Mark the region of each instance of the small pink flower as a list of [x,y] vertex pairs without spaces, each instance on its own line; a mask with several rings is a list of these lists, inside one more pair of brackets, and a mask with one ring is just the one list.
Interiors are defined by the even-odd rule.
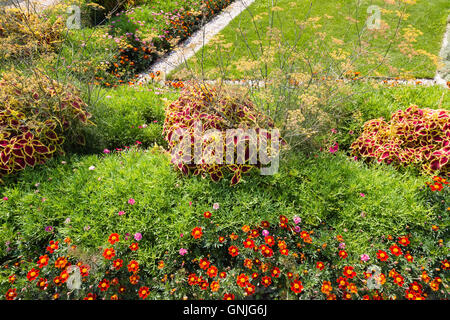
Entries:
[[263,230],[262,233],[263,236],[265,237],[269,235],[269,231],[267,230]]
[[337,142],[333,145],[333,146],[329,148],[329,152],[333,154],[337,152],[339,150],[339,146]]
[[360,193],[361,198],[362,197],[365,197],[365,194],[364,193]]
[[132,198],[131,197],[128,201],[128,204],[133,205],[135,204],[135,200]]
[[370,258],[369,255],[366,254],[362,254],[361,257],[361,261],[367,262]]
[[293,220],[295,224],[299,224],[301,222],[301,218],[297,216],[294,216]]
[[104,148],[103,153],[108,154],[110,153],[110,150],[109,149],[105,149]]
[[123,211],[119,211],[118,214],[120,216],[125,214],[125,212]]
[[179,251],[179,254],[183,256],[184,255],[188,252],[188,250],[183,248],[182,247]]
[[337,130],[333,128],[332,127],[331,132],[334,134],[338,133],[337,132]]
[[300,226],[295,226],[294,229],[295,232],[298,233],[302,230],[301,229]]
[[214,203],[213,205],[213,209],[216,210],[218,210],[220,206],[219,207],[219,203]]
[[141,233],[137,233],[134,235],[134,239],[137,241],[140,241],[142,238],[142,234]]
[[189,206],[192,206],[192,201],[189,201]]
[[9,199],[9,198],[5,196],[4,198],[3,196],[3,200],[6,201]]
[[183,238],[184,236],[183,232],[182,234],[181,232],[180,237]]
[[340,243],[339,246],[340,249],[345,249],[345,245],[346,247],[345,243]]

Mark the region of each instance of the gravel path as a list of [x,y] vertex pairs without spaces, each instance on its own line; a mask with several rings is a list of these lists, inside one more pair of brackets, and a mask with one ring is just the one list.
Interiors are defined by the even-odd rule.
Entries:
[[159,71],[165,74],[167,74],[191,57],[200,49],[205,45],[218,33],[251,4],[256,0],[236,0],[210,21],[175,49],[158,60],[153,65],[149,70],[139,75],[137,83],[144,83],[151,79],[150,78],[149,73]]

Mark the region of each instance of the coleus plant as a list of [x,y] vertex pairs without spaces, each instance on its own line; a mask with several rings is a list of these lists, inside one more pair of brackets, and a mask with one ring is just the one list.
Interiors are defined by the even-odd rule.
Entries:
[[391,120],[387,122],[382,118],[370,120],[364,124],[363,132],[351,145],[352,153],[356,156],[363,158],[400,166],[415,165],[428,174],[439,172],[443,175],[450,176],[450,167],[449,163],[450,153],[450,112],[442,109],[435,110],[426,108],[422,109],[414,104],[405,110],[399,110],[391,115]]
[[2,106],[0,113],[0,176],[13,173],[22,170],[27,166],[33,167],[37,164],[42,164],[56,152],[63,153],[62,145],[65,139],[65,135],[79,123],[84,124],[91,124],[89,119],[91,115],[84,109],[86,105],[79,96],[77,90],[70,84],[64,85],[49,78],[38,71],[28,78],[16,72],[12,71],[4,74],[0,80],[0,99]]
[[[183,89],[179,98],[167,108],[163,132],[171,154],[171,162],[184,174],[209,175],[213,181],[218,181],[223,178],[225,171],[234,173],[231,179],[231,185],[235,185],[240,181],[242,174],[247,173],[254,168],[261,168],[269,162],[261,156],[257,159],[258,150],[254,147],[257,142],[260,149],[268,146],[268,142],[270,139],[270,157],[277,156],[279,151],[273,148],[274,140],[284,146],[285,142],[271,131],[274,127],[273,120],[259,112],[254,104],[247,98],[231,90],[204,85],[187,84]],[[200,154],[196,160],[192,158],[191,150],[199,150]],[[180,146],[187,141],[188,150],[180,150]],[[241,133],[234,136],[227,135],[234,130]],[[211,147],[216,143],[220,145],[220,150]],[[220,134],[217,135],[207,135],[212,131]],[[235,150],[238,155],[234,162],[234,154]]]

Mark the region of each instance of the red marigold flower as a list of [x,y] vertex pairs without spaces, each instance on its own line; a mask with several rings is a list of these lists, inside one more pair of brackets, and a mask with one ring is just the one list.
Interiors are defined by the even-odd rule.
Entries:
[[255,294],[255,286],[249,283],[247,283],[247,287],[244,288],[246,289],[244,289],[247,295],[249,296],[253,294],[254,292]]
[[62,284],[61,279],[59,276],[57,276],[53,279],[53,282],[56,286],[60,286]]
[[450,268],[450,262],[446,259],[440,263],[442,264],[441,266],[443,270],[449,270]]
[[135,285],[139,282],[140,276],[136,274],[134,274],[130,276],[129,279],[130,283],[134,285]]
[[138,293],[140,298],[144,299],[147,298],[150,293],[149,288],[146,286],[140,288]]
[[60,273],[60,277],[59,275],[61,282],[61,283],[65,283],[69,277],[69,275],[67,271],[68,270],[64,270]]
[[239,253],[239,251],[237,247],[235,246],[230,246],[228,250],[229,254],[233,257],[237,256]]
[[254,241],[252,239],[248,238],[246,238],[248,239],[244,241],[243,244],[245,248],[253,248],[255,245]]
[[202,258],[199,263],[199,267],[204,270],[205,270],[209,267],[210,263],[207,259],[208,258]]
[[271,272],[272,277],[278,278],[279,277],[281,273],[279,268],[278,267],[274,267]]
[[354,278],[352,277],[356,276],[356,272],[355,274],[354,269],[352,266],[345,266],[344,269],[343,274],[348,278]]
[[13,288],[12,288],[8,289],[8,290],[5,295],[7,301],[8,300],[14,300],[17,296],[17,289]]
[[267,221],[262,221],[261,223],[261,227],[265,229],[268,229],[270,227],[270,223]]
[[42,268],[48,264],[49,259],[48,255],[43,255],[45,256],[40,256],[37,263],[39,268]]
[[403,236],[398,238],[398,243],[404,246],[407,246],[410,242],[408,237],[407,236]]
[[247,267],[245,268],[251,269],[253,266],[253,261],[250,259],[245,259],[244,262],[244,267]]
[[47,279],[43,278],[40,278],[37,283],[37,287],[41,290],[45,290],[48,286],[48,282]]
[[347,252],[344,250],[340,250],[339,253],[339,257],[341,257],[343,259],[347,258],[348,256]]
[[398,272],[394,277],[394,281],[393,279],[394,283],[395,283],[401,287],[401,285],[402,287],[404,283],[404,279]]
[[205,280],[201,279],[199,282],[200,289],[203,290],[207,290],[209,286],[209,283]]
[[388,254],[384,251],[380,250],[378,250],[377,254],[377,258],[381,261],[385,261],[389,258]]
[[399,256],[402,255],[402,252],[400,248],[396,245],[392,245],[390,248],[391,253],[395,255],[395,256]]
[[301,293],[303,289],[303,287],[302,282],[298,280],[293,280],[295,281],[291,282],[291,291],[292,291],[297,294]]
[[326,265],[322,262],[320,261],[316,263],[316,268],[320,270],[323,270],[325,266]]
[[97,295],[92,293],[88,293],[88,295],[83,299],[86,300],[96,300],[97,296]]
[[292,272],[288,272],[287,275],[290,280],[293,276],[293,273]]
[[110,286],[110,284],[108,280],[106,279],[104,279],[100,281],[98,287],[101,291],[106,291]]
[[31,281],[35,280],[38,276],[40,271],[39,270],[39,269],[32,268],[28,273],[27,276],[28,280]]
[[210,219],[212,215],[210,211],[206,211],[205,213],[204,211],[204,217],[209,219],[209,217]]
[[137,251],[139,247],[138,248],[138,243],[133,243],[129,246],[130,250],[135,251]]
[[259,235],[259,231],[257,229],[253,229],[250,234],[249,236],[252,238],[257,238]]
[[195,239],[199,239],[201,238],[203,234],[202,229],[201,227],[195,227],[192,231],[191,233],[194,238]]
[[421,285],[415,281],[409,285],[409,289],[415,292],[420,294],[421,292],[422,294],[422,285]]
[[218,271],[217,267],[213,266],[210,266],[207,271],[207,275],[211,278],[213,278],[217,276]]
[[128,271],[131,272],[135,273],[135,272],[139,271],[139,265],[137,261],[133,260],[131,260],[127,266],[128,267]]
[[47,252],[48,250],[51,254],[52,253],[56,250],[57,250],[59,246],[58,245],[58,241],[53,241],[52,239],[49,243],[49,246],[47,246]]
[[119,234],[115,233],[112,233],[109,237],[108,239],[109,243],[113,245],[117,242],[118,242],[120,237],[119,238]]
[[339,277],[337,280],[338,285],[340,289],[345,289],[347,287],[348,283],[347,279],[343,277]]
[[219,277],[223,279],[224,277],[225,279],[227,275],[226,272],[220,272]]
[[16,279],[16,275],[14,273],[12,276],[11,274],[8,278],[8,280],[12,285],[14,283]]
[[284,249],[280,249],[280,254],[282,255],[286,255],[286,257],[289,253],[289,250],[286,248],[282,248]]
[[90,267],[87,265],[81,265],[80,268],[80,272],[81,276],[85,277],[89,275],[89,273]]
[[273,246],[275,244],[275,240],[274,240],[273,236],[266,236],[264,239],[266,244],[270,246]]
[[261,254],[262,252],[263,256],[267,258],[267,257],[271,257],[273,254],[273,250],[269,247],[263,244],[263,245],[260,246]]
[[237,276],[237,283],[240,287],[244,287],[246,286],[249,279],[249,277],[248,276],[244,274],[239,274],[241,275]]
[[282,215],[280,215],[279,219],[280,223],[288,223],[288,218],[286,216]]
[[110,299],[111,300],[118,300],[118,296],[119,295],[115,294],[111,296]]
[[192,286],[197,284],[198,282],[198,277],[194,274],[190,274],[188,277],[188,284]]
[[220,235],[218,240],[221,244],[222,243],[225,241],[225,237],[221,236]]
[[233,300],[235,299],[235,295],[234,294],[227,293],[225,294],[224,295],[223,301],[224,300]]
[[404,256],[408,262],[412,262],[414,260],[413,256],[409,253],[406,253]]
[[252,277],[251,275],[252,279],[254,279],[258,278],[259,274],[256,272],[252,273]]
[[110,260],[115,256],[115,252],[114,248],[108,248],[104,250],[103,255],[105,259]]
[[113,261],[113,267],[117,270],[119,270],[123,265],[123,260],[121,259],[117,259]]
[[262,277],[261,282],[261,284],[265,286],[266,287],[268,287],[272,282],[272,281],[271,277],[267,276],[263,276],[265,277]]

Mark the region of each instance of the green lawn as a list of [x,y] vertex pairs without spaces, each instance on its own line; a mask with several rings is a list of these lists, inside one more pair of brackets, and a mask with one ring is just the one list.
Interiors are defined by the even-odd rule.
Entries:
[[[202,71],[207,78],[211,79],[219,76],[223,78],[238,79],[244,77],[243,62],[261,60],[261,49],[268,50],[277,46],[281,42],[274,42],[266,33],[267,27],[271,26],[279,29],[282,34],[282,43],[292,45],[296,43],[296,50],[307,54],[310,46],[320,47],[319,52],[335,55],[343,54],[351,56],[361,44],[369,54],[356,58],[354,71],[373,76],[413,76],[417,78],[433,78],[436,70],[435,59],[439,52],[446,25],[446,19],[450,12],[450,4],[445,0],[418,0],[409,5],[399,1],[386,1],[380,0],[360,1],[361,6],[357,8],[355,0],[342,0],[334,1],[322,0],[314,1],[302,0],[297,1],[287,0],[274,1],[275,10],[271,9],[270,1],[256,0],[252,5],[225,28],[214,41],[198,52],[194,58],[188,60],[188,66],[196,75]],[[381,9],[381,30],[363,30],[368,16],[367,9],[370,5],[378,5]],[[182,66],[169,75],[174,78],[190,77],[191,73],[186,70],[186,66]],[[299,27],[302,22],[309,19],[310,23],[304,30],[300,31]],[[280,64],[287,57],[282,56],[274,64]],[[404,19],[398,18],[404,10]],[[323,36],[319,42],[313,42]],[[382,60],[383,65],[379,66]]]

